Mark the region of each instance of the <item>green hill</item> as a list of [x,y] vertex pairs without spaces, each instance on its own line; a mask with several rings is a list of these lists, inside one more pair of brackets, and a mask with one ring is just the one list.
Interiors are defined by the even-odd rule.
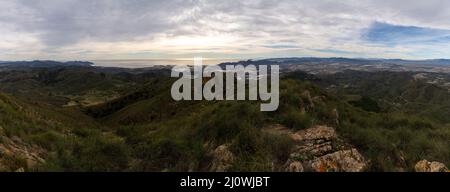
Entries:
[[[215,153],[224,146],[228,146],[229,152],[221,150],[223,154],[233,154],[234,160],[230,162],[229,171],[284,171],[283,167],[295,145],[287,137],[269,134],[264,130],[275,125],[286,127],[293,132],[321,125],[335,128],[342,141],[356,147],[370,162],[369,171],[412,171],[416,162],[422,159],[430,159],[450,164],[450,129],[445,117],[450,113],[445,109],[448,95],[442,88],[413,81],[406,76],[374,73],[340,77],[316,77],[303,73],[285,74],[280,83],[280,106],[277,111],[268,113],[259,111],[259,102],[237,101],[173,101],[170,96],[170,88],[174,79],[148,73],[110,73],[84,68],[75,70],[16,71],[3,78],[0,88],[8,93],[0,93],[0,122],[2,138],[0,148],[11,153],[0,153],[0,167],[10,172],[22,168],[28,171],[187,171],[212,171],[215,166]],[[106,97],[90,104],[66,106],[64,102],[55,102],[58,98],[65,101],[74,100],[74,93],[81,100],[85,100],[100,92]],[[342,88],[340,92],[329,89],[331,82],[340,86],[349,85],[353,88]],[[409,102],[398,105],[398,98],[403,98]],[[12,146],[19,146],[20,152],[12,150]],[[31,91],[24,95],[20,90]],[[425,106],[423,112],[419,109],[421,105]],[[36,156],[32,161],[27,156]]]

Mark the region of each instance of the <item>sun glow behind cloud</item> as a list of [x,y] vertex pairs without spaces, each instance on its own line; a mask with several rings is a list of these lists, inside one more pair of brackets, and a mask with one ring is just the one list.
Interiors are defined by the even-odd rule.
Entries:
[[241,59],[271,57],[313,56],[324,57],[372,57],[419,59],[434,58],[447,58],[450,53],[450,1],[435,0],[416,2],[404,0],[347,0],[343,1],[289,0],[258,0],[242,1],[234,0],[224,1],[198,0],[184,1],[180,0],[158,1],[138,0],[134,1],[106,0],[83,1],[69,0],[37,0],[32,2],[24,0],[6,0],[0,2],[0,60],[53,59],[71,60],[76,59],[166,59],[189,58],[200,55],[211,58],[237,58]]

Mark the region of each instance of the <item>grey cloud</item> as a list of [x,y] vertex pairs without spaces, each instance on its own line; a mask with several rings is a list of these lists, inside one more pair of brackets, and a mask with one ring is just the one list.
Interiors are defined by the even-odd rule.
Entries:
[[[46,44],[54,46],[75,43],[83,39],[90,39],[104,41],[116,41],[129,40],[139,36],[151,35],[155,33],[177,34],[194,33],[201,33],[205,29],[222,31],[227,29],[216,28],[212,29],[202,25],[199,20],[220,22],[239,23],[243,25],[234,31],[246,33],[252,30],[259,30],[273,34],[285,32],[286,25],[280,15],[284,15],[295,22],[294,25],[311,25],[321,27],[337,26],[345,22],[343,18],[337,18],[337,14],[347,14],[357,16],[353,19],[361,19],[361,15],[370,13],[370,9],[381,10],[392,13],[399,13],[403,17],[409,17],[419,21],[434,23],[444,19],[449,19],[450,5],[449,1],[425,1],[417,1],[413,3],[404,0],[390,1],[369,1],[365,0],[335,1],[326,0],[320,1],[307,0],[295,1],[258,0],[244,1],[233,0],[227,1],[206,1],[194,0],[190,1],[176,0],[163,1],[159,0],[81,0],[18,0],[18,7],[25,7],[27,11],[27,16],[17,15],[9,22],[15,22],[19,30],[39,33]],[[185,12],[189,14],[177,23],[171,22],[170,18],[178,16]],[[228,20],[216,17],[219,13],[230,16]],[[182,25],[190,25],[193,30],[182,29]],[[197,11],[188,12],[196,7]]]
[[29,32],[37,32],[41,37],[43,42],[50,46],[57,46],[75,43],[81,40],[86,39],[105,41],[118,41],[129,40],[139,36],[148,35],[159,32],[173,33],[177,26],[169,20],[171,15],[175,15],[184,10],[192,7],[196,4],[192,1],[167,1],[129,0],[125,1],[119,0],[96,0],[90,1],[86,0],[82,1],[76,0],[39,0],[33,1],[21,0],[19,5],[28,8],[33,16],[33,18],[26,20],[17,15],[18,21],[13,21],[18,25],[17,29]]
[[[204,35],[208,33],[221,33],[232,34],[245,39],[259,41],[261,47],[267,47],[267,37],[271,41],[287,39],[303,46],[309,46],[306,40],[328,43],[325,47],[333,46],[338,39],[345,39],[350,43],[359,44],[358,34],[373,22],[378,21],[400,25],[409,25],[450,29],[450,1],[444,0],[413,1],[407,0],[296,0],[226,0],[222,1],[216,0],[32,0],[6,0],[0,2],[0,26],[10,27],[10,31],[36,34],[40,41],[50,49],[68,46],[84,41],[97,42],[129,42],[138,41],[142,38],[149,40],[159,34],[163,34],[167,36],[198,35]],[[251,47],[236,47],[236,50],[247,49]]]

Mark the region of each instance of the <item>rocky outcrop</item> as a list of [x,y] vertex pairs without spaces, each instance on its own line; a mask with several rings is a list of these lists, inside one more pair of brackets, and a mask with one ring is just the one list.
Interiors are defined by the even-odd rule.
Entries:
[[234,161],[235,158],[233,154],[229,149],[229,146],[224,144],[225,145],[221,145],[214,150],[211,155],[213,159],[212,162],[211,166],[210,171],[220,172],[224,172],[228,170],[232,165]]
[[415,166],[415,171],[418,172],[447,172],[450,170],[442,163],[438,162],[434,161],[435,162],[430,162],[426,160],[420,160]]
[[337,139],[334,129],[324,126],[319,126],[304,130],[289,134],[289,135],[297,144],[294,148],[294,152],[291,154],[291,158],[299,155],[311,157],[312,156],[321,156],[331,152],[332,148],[332,140]]
[[313,171],[318,172],[360,172],[364,170],[366,166],[365,160],[361,154],[355,149],[348,150],[342,150],[316,158],[310,162]]
[[16,137],[9,138],[5,136],[0,136],[0,171],[13,171],[20,170],[31,169],[41,164],[45,163],[44,157],[47,152],[41,148],[37,146],[28,144],[22,141],[20,138]]
[[295,141],[313,142],[318,140],[329,141],[336,138],[336,133],[334,129],[326,126],[318,126],[311,128],[304,130],[303,130],[290,134],[291,138]]
[[358,152],[359,151],[339,138],[334,128],[326,126],[317,126],[304,130],[294,132],[280,125],[277,125],[265,130],[271,133],[276,133],[285,135],[291,138],[295,143],[288,160],[285,165],[285,171],[296,172],[301,172],[305,171],[312,172],[359,172],[364,171],[367,167],[367,163],[363,156]]

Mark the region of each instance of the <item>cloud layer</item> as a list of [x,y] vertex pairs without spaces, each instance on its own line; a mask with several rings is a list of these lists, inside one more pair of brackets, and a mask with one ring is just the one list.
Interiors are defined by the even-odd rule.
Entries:
[[450,58],[450,1],[440,0],[417,1],[399,0],[344,0],[340,1],[322,0],[253,0],[247,1],[229,0],[225,1],[207,0],[80,0],[6,0],[0,2],[0,60],[50,59],[140,59],[163,58],[189,58],[195,55],[214,58],[246,58],[306,56],[378,57],[397,58]]

